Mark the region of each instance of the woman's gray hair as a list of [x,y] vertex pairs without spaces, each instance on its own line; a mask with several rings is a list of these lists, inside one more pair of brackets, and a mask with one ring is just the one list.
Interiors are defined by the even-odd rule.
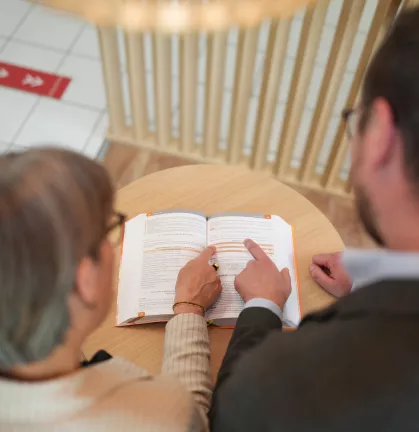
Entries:
[[107,172],[101,165],[81,155],[61,149],[42,148],[0,156],[0,369],[6,370],[16,365],[42,360],[50,354],[54,348],[62,342],[69,327],[68,298],[75,285],[76,270],[82,258],[89,255],[96,260],[99,245],[104,237],[112,211],[113,201],[113,189]]

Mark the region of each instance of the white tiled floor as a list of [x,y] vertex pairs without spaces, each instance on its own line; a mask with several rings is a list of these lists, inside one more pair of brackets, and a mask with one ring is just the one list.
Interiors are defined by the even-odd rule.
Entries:
[[5,37],[1,36],[0,37],[0,50],[2,49],[4,45],[7,41],[7,39]]
[[74,149],[80,151],[84,148],[93,131],[100,114],[96,111],[89,109],[71,105],[67,105],[53,99],[43,98],[40,101],[35,111],[27,121],[18,135],[16,140],[16,144],[23,147],[31,147],[40,143],[48,145],[57,145]]
[[34,106],[36,105],[38,97],[27,93],[20,92],[4,87],[0,87],[0,120],[1,124],[0,131],[0,140],[9,144],[14,143],[14,140],[20,128],[27,118]]
[[9,149],[10,145],[7,143],[0,142],[0,154],[4,153],[5,152]]
[[77,56],[68,55],[58,70],[58,74],[71,77],[72,80],[63,97],[63,100],[93,108],[103,110],[106,106],[106,100],[104,90],[104,85],[102,77],[102,69],[99,61],[93,59],[76,57]]
[[26,15],[32,6],[31,4],[23,0],[18,0],[8,1],[2,0],[0,3],[0,35],[8,37],[13,33],[20,22]]
[[64,51],[69,49],[85,25],[82,21],[60,13],[45,9],[40,6],[35,6],[28,15],[14,35],[15,39],[27,42],[34,43]]
[[22,66],[48,72],[55,71],[66,54],[60,52],[52,51],[48,48],[33,46],[13,40],[10,40],[5,46],[0,55],[0,60]]
[[79,36],[71,51],[72,55],[73,54],[90,57],[100,61],[100,53],[96,28],[87,24]]
[[107,127],[106,104],[97,36],[95,28],[81,20],[43,8],[22,0],[0,0],[0,61],[70,77],[72,81],[61,100],[50,99],[0,86],[0,152],[31,147],[41,144],[46,145],[58,145],[82,152],[91,157],[96,157],[103,143]]
[[108,125],[108,116],[104,111],[99,118],[95,126],[92,134],[83,150],[83,153],[88,156],[94,158],[97,156],[103,144],[103,138],[106,132]]

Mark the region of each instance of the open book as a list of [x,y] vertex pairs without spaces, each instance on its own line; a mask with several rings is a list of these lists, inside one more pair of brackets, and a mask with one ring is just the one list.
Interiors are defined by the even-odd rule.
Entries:
[[206,314],[207,320],[221,326],[233,326],[243,308],[244,304],[234,287],[234,280],[252,257],[244,246],[243,241],[248,238],[258,243],[280,269],[287,267],[290,272],[292,292],[284,308],[282,320],[285,326],[296,327],[301,319],[299,299],[298,277],[296,268],[292,227],[278,216],[229,213],[212,215],[208,217],[198,212],[182,210],[174,210],[148,214],[141,214],[126,222],[119,278],[117,317],[117,325],[142,324],[169,320],[173,314],[172,308],[175,295],[175,285],[179,271],[190,260],[196,258],[207,245],[215,245],[217,250],[212,260],[219,265],[218,273],[221,279],[223,291],[218,301]]

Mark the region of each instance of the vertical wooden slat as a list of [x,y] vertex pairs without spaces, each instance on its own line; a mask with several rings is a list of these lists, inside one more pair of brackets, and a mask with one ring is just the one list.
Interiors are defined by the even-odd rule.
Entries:
[[217,155],[220,133],[220,125],[222,106],[222,99],[224,88],[224,83],[225,63],[227,43],[227,32],[219,32],[209,36],[208,47],[208,68],[206,99],[206,116],[204,124],[204,155],[209,158],[213,158]]
[[144,47],[143,34],[139,33],[125,33],[125,39],[127,63],[129,82],[130,97],[134,138],[139,144],[147,136],[148,132],[147,103],[144,52]]
[[154,69],[155,91],[156,119],[156,130],[158,147],[162,148],[166,148],[171,141],[171,43],[170,36],[165,34],[158,33],[153,36],[154,40]]
[[117,30],[113,28],[98,27],[98,34],[102,63],[109,119],[109,127],[111,132],[114,137],[123,136],[126,128],[122,88],[122,77],[120,67],[120,63],[118,51]]
[[341,12],[329,58],[322,83],[305,150],[299,174],[299,179],[305,183],[309,182],[313,176],[319,152],[322,147],[334,106],[342,81],[347,65],[348,60],[357,31],[359,23],[365,3],[365,0],[345,0]]
[[241,161],[242,151],[249,102],[251,95],[254,69],[259,31],[258,28],[245,30],[244,37],[243,49],[242,53],[238,53],[238,61],[236,65],[236,77],[237,81],[233,97],[232,121],[228,152],[228,163],[235,164]]
[[[354,105],[366,70],[372,54],[378,43],[377,39],[384,34],[383,26],[390,19],[394,17],[395,10],[397,10],[394,0],[380,0],[380,4],[377,8],[369,31],[353,82],[352,87],[346,102],[345,106],[350,107]],[[348,148],[348,143],[345,134],[346,124],[342,121],[337,132],[325,170],[321,180],[321,185],[328,189],[336,188],[336,184],[341,185],[342,181],[340,178],[340,170],[344,161]]]
[[291,21],[289,20],[283,20],[272,25],[269,37],[262,87],[258,110],[254,144],[252,151],[251,165],[253,169],[263,169],[266,165],[272,126],[275,113],[279,89],[282,77],[282,70],[285,60]]
[[235,65],[234,81],[233,92],[231,100],[231,107],[229,115],[229,128],[227,138],[227,152],[223,155],[226,161],[228,160],[228,156],[230,149],[230,144],[232,132],[232,125],[234,120],[235,112],[235,102],[238,98],[239,86],[240,82],[241,66],[243,55],[244,48],[245,32],[243,29],[239,29],[238,31],[236,52]]
[[328,0],[320,0],[313,9],[308,9],[306,12],[300,38],[296,61],[293,74],[293,78],[287,104],[278,150],[276,161],[274,167],[274,173],[280,176],[284,176],[289,167],[304,108],[315,60],[329,2]]
[[350,174],[347,179],[345,181],[344,188],[345,192],[349,194],[350,192],[351,194],[352,189],[352,185],[350,177]]
[[196,97],[197,81],[197,69],[198,49],[197,36],[193,34],[188,34],[181,37],[180,61],[181,67],[180,86],[181,90],[180,95],[180,128],[181,148],[185,155],[190,154],[193,150],[195,142]]

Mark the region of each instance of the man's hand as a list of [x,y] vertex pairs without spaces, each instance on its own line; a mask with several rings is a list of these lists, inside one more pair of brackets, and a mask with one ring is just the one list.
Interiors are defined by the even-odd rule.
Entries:
[[[178,276],[176,287],[175,303],[180,302],[191,302],[202,306],[205,310],[209,309],[218,298],[222,291],[220,279],[214,269],[209,263],[209,261],[215,252],[215,247],[208,247],[201,253],[199,257],[187,263],[181,270]],[[192,305],[182,304],[175,307],[175,314],[186,313],[194,313],[204,316],[203,309]]]
[[288,269],[278,270],[276,266],[260,247],[254,241],[247,239],[244,243],[246,247],[254,259],[249,261],[246,267],[235,279],[235,287],[245,303],[254,298],[264,298],[272,301],[282,309],[291,292],[291,282]]
[[341,260],[341,255],[340,251],[335,253],[314,255],[312,261],[314,262],[309,266],[309,270],[313,279],[328,292],[336,297],[342,297],[350,293],[352,286],[352,282],[349,276],[344,269]]

